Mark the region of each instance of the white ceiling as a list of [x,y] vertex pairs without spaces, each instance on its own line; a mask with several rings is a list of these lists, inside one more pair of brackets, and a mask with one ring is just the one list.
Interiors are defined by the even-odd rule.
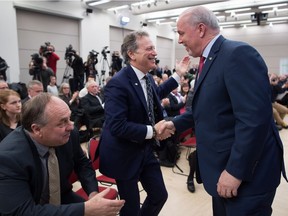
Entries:
[[[95,8],[103,10],[107,10],[109,9],[117,13],[128,12],[134,15],[145,15],[146,19],[146,22],[158,24],[170,24],[174,26],[179,15],[182,11],[191,6],[202,5],[215,12],[221,26],[225,27],[239,27],[244,25],[263,25],[279,22],[288,22],[288,0],[224,0],[220,1],[212,0],[143,0],[140,1],[130,0],[123,1],[119,0],[84,0],[89,8]],[[259,18],[267,18],[267,20],[259,20],[251,21],[251,14],[260,13],[267,13],[267,16],[259,14]],[[102,1],[106,1],[106,3],[92,6],[94,4],[101,3]],[[269,6],[266,8],[261,8],[261,6]],[[124,7],[122,8],[116,9],[115,7]],[[243,11],[239,11],[239,9],[244,9]]]

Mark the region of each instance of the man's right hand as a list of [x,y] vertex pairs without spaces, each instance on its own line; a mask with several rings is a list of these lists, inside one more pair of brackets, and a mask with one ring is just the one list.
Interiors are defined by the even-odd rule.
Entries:
[[123,200],[112,200],[104,198],[105,195],[109,193],[110,189],[111,188],[108,188],[106,189],[100,193],[99,193],[94,196],[89,200],[85,202],[84,216],[114,216],[118,214],[120,210],[124,205],[125,201]]

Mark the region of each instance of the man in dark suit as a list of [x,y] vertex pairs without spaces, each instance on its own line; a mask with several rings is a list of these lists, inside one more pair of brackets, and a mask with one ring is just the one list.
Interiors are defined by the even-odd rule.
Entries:
[[98,127],[102,128],[102,127],[104,120],[104,105],[102,104],[102,100],[100,97],[100,91],[99,87],[95,81],[91,80],[87,82],[86,87],[88,92],[85,96],[80,99],[80,103],[79,107],[84,109],[85,115],[87,119],[88,129],[95,128],[93,127]]
[[44,91],[43,86],[43,84],[38,80],[31,80],[27,85],[28,96],[21,101],[23,105],[25,103],[30,99],[43,92]]
[[[122,69],[114,75],[105,88],[105,121],[100,142],[100,172],[108,176],[116,179],[118,191],[121,199],[125,199],[125,204],[120,213],[121,216],[128,216],[145,215],[154,216],[158,215],[167,198],[167,193],[160,168],[159,163],[153,153],[153,148],[158,142],[154,139],[158,139],[158,127],[152,121],[157,122],[163,119],[163,111],[159,100],[167,96],[171,90],[177,87],[181,75],[186,73],[190,60],[188,56],[181,61],[177,66],[177,72],[169,80],[157,87],[152,77],[148,72],[152,69],[156,67],[155,60],[157,54],[154,46],[147,32],[141,31],[129,33],[125,38],[121,48],[121,52],[124,59],[128,66]],[[153,96],[153,107],[154,119],[149,120],[148,105],[152,100],[147,101],[148,96],[147,94],[145,74],[151,84]],[[140,210],[140,201],[138,185],[139,180],[148,194]],[[166,138],[166,133],[161,135]]]
[[163,128],[175,129],[179,132],[183,131],[189,127],[194,127],[197,139],[197,151],[200,174],[206,191],[212,196],[213,206],[213,215],[218,216],[271,215],[272,211],[271,207],[281,176],[281,170],[286,179],[283,157],[283,147],[273,119],[269,81],[265,62],[257,51],[246,43],[227,40],[221,36],[216,16],[210,11],[200,6],[186,10],[180,15],[177,25],[179,37],[178,42],[184,45],[190,56],[197,57],[202,56],[206,58],[203,68],[199,71],[194,90],[194,95],[192,103],[192,111],[177,117],[171,121],[163,124]]
[[[19,127],[12,132],[1,142],[0,149],[0,158],[1,162],[0,173],[0,215],[53,215],[57,216],[84,215],[115,215],[120,209],[124,201],[114,200],[107,200],[102,197],[107,191],[103,193],[97,194],[98,188],[97,181],[90,161],[83,152],[80,146],[78,134],[70,120],[70,110],[64,101],[57,97],[43,93],[26,102],[23,113],[22,127]],[[60,182],[60,198],[59,205],[49,204],[54,196],[49,193],[48,152],[49,148],[54,148],[58,159]],[[85,202],[85,200],[74,193],[69,178],[74,169],[85,191],[89,196],[89,200]]]

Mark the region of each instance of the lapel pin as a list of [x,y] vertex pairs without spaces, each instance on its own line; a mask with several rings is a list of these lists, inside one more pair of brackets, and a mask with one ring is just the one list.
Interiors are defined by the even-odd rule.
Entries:
[[138,84],[139,83],[135,83],[136,87]]
[[209,57],[209,60],[212,60],[212,57]]

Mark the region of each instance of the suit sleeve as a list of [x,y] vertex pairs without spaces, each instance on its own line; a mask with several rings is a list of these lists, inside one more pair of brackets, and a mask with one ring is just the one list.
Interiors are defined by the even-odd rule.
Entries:
[[30,185],[29,183],[30,175],[34,175],[32,174],[29,169],[24,169],[22,163],[15,158],[12,160],[10,155],[8,152],[0,154],[0,159],[1,163],[0,168],[0,209],[0,215],[5,216],[5,215],[38,216],[38,215],[45,216],[79,216],[84,215],[84,203],[78,203],[73,204],[56,206],[48,204],[43,205],[35,204],[31,191]]

